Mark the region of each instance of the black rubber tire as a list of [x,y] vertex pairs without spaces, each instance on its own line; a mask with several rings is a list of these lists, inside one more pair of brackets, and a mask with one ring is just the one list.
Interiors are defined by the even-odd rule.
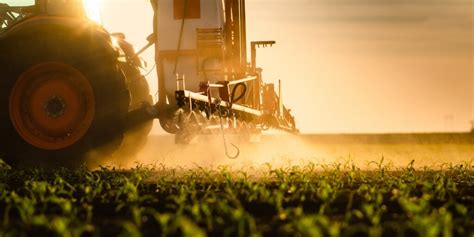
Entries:
[[160,125],[162,129],[166,132],[170,134],[176,134],[178,133],[180,128],[178,124],[176,112],[178,109],[171,106],[168,106],[164,108],[166,109],[162,109],[159,120]]
[[[60,167],[77,168],[91,160],[104,157],[115,151],[121,144],[125,130],[125,120],[129,104],[129,94],[123,73],[118,66],[117,54],[111,45],[108,33],[98,27],[93,25],[81,31],[69,25],[53,24],[41,24],[34,27],[27,27],[23,30],[3,37],[0,48],[0,64],[9,66],[1,69],[0,76],[0,119],[1,139],[0,148],[1,156],[6,162],[14,167],[36,167],[53,168]],[[13,86],[20,75],[26,70],[32,66],[43,62],[59,62],[67,64],[80,71],[89,81],[93,89],[95,98],[95,115],[92,123],[84,136],[74,144],[61,150],[44,150],[31,145],[20,137],[11,123],[9,116],[9,96]]]

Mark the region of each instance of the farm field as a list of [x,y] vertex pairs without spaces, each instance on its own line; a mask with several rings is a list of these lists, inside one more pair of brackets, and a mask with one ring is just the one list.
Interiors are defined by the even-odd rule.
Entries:
[[[221,150],[216,142],[214,152],[212,143],[192,161],[183,157],[203,145],[198,143],[181,149],[183,153],[177,153],[174,146],[155,142],[161,138],[151,137],[144,153],[162,146],[155,162],[138,157],[142,163],[127,169],[103,167],[93,171],[82,169],[72,171],[64,169],[55,171],[3,169],[0,175],[0,236],[290,236],[474,236],[474,172],[470,159],[472,144],[462,140],[445,142],[436,141],[428,143],[391,141],[369,142],[358,137],[359,142],[325,137],[324,142],[318,141],[314,147],[306,145],[315,141],[314,137],[292,142],[273,137],[260,143],[260,147],[267,150],[270,157],[259,159],[258,153],[252,145],[241,146],[242,157],[237,160],[218,159]],[[339,152],[356,154],[348,159],[338,158]],[[434,157],[429,166],[419,157]],[[439,163],[446,154],[453,157],[449,162]],[[199,162],[207,156],[211,159],[211,163]],[[249,162],[250,151],[254,152],[254,162]],[[284,143],[290,149],[275,149]],[[175,159],[176,165],[167,165],[171,158]],[[365,152],[369,158],[359,160]],[[276,147],[271,150],[264,146]],[[399,159],[402,155],[410,158]],[[300,153],[290,153],[301,149]],[[280,164],[274,159],[282,159]]]
[[[259,142],[248,143],[240,141],[238,137],[227,136],[228,143],[234,143],[240,150],[239,159],[226,159],[222,140],[220,136],[208,137],[198,137],[196,142],[186,146],[175,145],[173,136],[149,136],[147,145],[137,157],[120,158],[112,161],[109,165],[117,165],[126,160],[124,167],[134,167],[136,163],[145,164],[163,164],[168,167],[183,168],[194,168],[199,167],[216,168],[222,165],[243,168],[263,166],[268,163],[275,167],[285,167],[310,163],[321,165],[331,165],[335,163],[345,163],[349,161],[364,170],[371,169],[375,167],[369,163],[384,158],[385,164],[395,167],[404,167],[415,159],[414,167],[421,168],[426,166],[435,168],[447,163],[458,164],[474,161],[474,133],[428,134],[356,134],[350,135],[338,134],[289,136],[281,135],[262,136]],[[235,153],[234,149],[230,147],[228,152]]]
[[0,127],[2,142],[0,146],[0,237],[190,236],[349,237],[474,237],[474,147],[473,0],[192,0],[0,0]]

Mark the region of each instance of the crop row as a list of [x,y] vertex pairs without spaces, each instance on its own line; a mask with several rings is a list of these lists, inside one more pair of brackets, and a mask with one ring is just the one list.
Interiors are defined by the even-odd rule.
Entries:
[[122,171],[104,168],[96,171],[70,170],[45,171],[41,170],[3,170],[0,175],[0,236],[176,236],[278,236],[471,236],[474,232],[474,177],[471,165],[446,166],[441,169],[415,169],[412,162],[405,168],[394,170],[380,162],[374,171],[363,171],[354,166],[332,165],[319,170],[315,164],[276,169],[269,167],[246,172],[234,170],[225,166],[214,170],[199,168],[188,170],[171,169],[163,167],[147,168],[139,167],[130,171]]

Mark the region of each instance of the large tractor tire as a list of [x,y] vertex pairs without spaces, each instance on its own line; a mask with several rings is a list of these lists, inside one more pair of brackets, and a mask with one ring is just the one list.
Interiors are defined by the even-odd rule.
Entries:
[[[88,158],[99,159],[114,152],[122,142],[125,129],[125,121],[130,99],[124,75],[118,66],[117,53],[111,45],[109,34],[94,24],[76,23],[62,24],[29,24],[6,34],[0,42],[0,64],[4,65],[0,74],[0,124],[1,134],[0,151],[4,160],[12,166],[57,167],[78,167],[86,162]],[[88,157],[93,153],[95,157]]]

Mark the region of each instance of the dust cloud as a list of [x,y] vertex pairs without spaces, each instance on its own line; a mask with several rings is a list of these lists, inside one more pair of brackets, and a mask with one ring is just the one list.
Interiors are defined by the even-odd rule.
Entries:
[[391,135],[387,138],[380,135],[273,135],[264,134],[252,142],[246,141],[236,135],[227,135],[226,138],[229,154],[234,155],[237,151],[230,143],[234,144],[240,149],[240,156],[236,159],[229,159],[226,155],[222,135],[200,135],[193,139],[190,144],[184,145],[175,144],[174,136],[166,135],[149,137],[145,146],[136,156],[117,157],[105,165],[128,169],[138,166],[160,166],[170,168],[192,169],[196,168],[215,169],[225,166],[237,170],[250,170],[262,167],[281,168],[313,164],[322,169],[340,164],[349,168],[353,164],[363,170],[377,169],[377,162],[383,161],[383,165],[387,165],[394,169],[405,168],[413,159],[415,167],[420,167],[440,168],[444,165],[471,164],[474,159],[474,147],[472,141],[472,135],[466,134],[452,141],[450,137],[437,137],[433,135]]

